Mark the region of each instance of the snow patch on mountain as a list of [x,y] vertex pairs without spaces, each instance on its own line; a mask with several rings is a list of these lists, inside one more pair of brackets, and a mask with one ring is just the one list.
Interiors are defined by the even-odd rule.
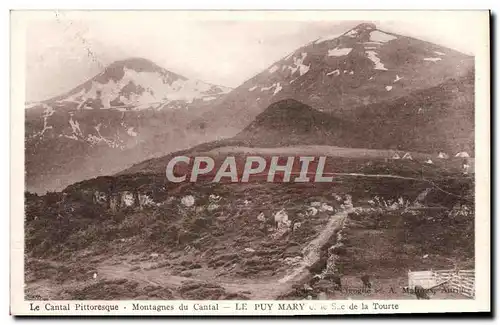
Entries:
[[123,66],[123,77],[118,80],[110,78],[104,83],[97,79],[92,80],[88,85],[77,92],[66,97],[63,101],[70,101],[80,103],[78,107],[80,109],[88,108],[93,109],[97,108],[106,109],[115,107],[134,106],[138,109],[149,108],[153,105],[167,101],[184,101],[191,104],[195,99],[202,99],[208,97],[212,97],[230,92],[231,88],[215,86],[198,80],[192,79],[178,78],[174,80],[168,75],[157,71],[150,72],[144,71],[138,71]]
[[310,67],[310,64],[309,66],[301,65],[299,69],[300,76],[304,75],[305,74],[309,71]]
[[424,61],[427,61],[436,62],[441,60],[441,58],[424,58]]
[[70,125],[72,129],[73,136],[77,137],[78,136],[84,137],[83,136],[83,134],[80,128],[79,122],[78,121],[74,121],[72,117],[70,117],[69,122]]
[[280,91],[282,90],[282,87],[280,83],[278,82],[277,84],[274,92],[273,95],[275,95]]
[[280,83],[278,82],[279,83],[274,83],[270,86],[266,87],[261,87],[261,91],[266,91],[270,90],[274,88],[273,96],[274,95],[278,93],[278,92],[282,90],[282,87]]
[[76,140],[78,140],[78,137],[77,136],[73,134],[74,135],[59,135],[60,137],[63,136],[69,139]]
[[48,118],[53,115],[55,111],[51,106],[44,104],[42,104],[42,108],[43,106],[45,109],[42,114],[43,122],[43,129],[39,132],[34,135],[37,136],[35,135],[43,136],[46,131],[53,128],[52,126],[48,125]]
[[374,69],[379,70],[388,70],[377,56],[377,53],[374,51],[366,51],[368,57],[375,65]]
[[96,145],[101,143],[105,143],[107,145],[111,148],[118,148],[122,150],[125,148],[120,142],[119,140],[115,139],[108,139],[102,136],[101,132],[100,134],[101,122],[94,127],[95,131],[96,129],[97,135],[92,134],[88,134],[87,138],[86,139],[87,142],[92,145]]
[[400,75],[396,75],[394,82],[394,83],[399,81],[400,80],[404,78],[400,77],[398,76]]
[[48,117],[52,116],[55,112],[54,108],[46,104],[43,104],[43,106],[45,109],[43,113],[43,117]]
[[38,134],[38,135],[43,136],[44,132],[50,129],[53,129],[53,126],[49,126],[46,119],[44,119],[44,124],[43,128]]
[[358,35],[358,31],[355,29],[353,29],[343,35],[353,38],[356,37]]
[[442,52],[436,51],[433,52],[439,55],[443,56],[447,55],[446,54]]
[[385,43],[395,39],[398,38],[394,36],[380,31],[373,31],[371,32],[370,33],[370,41],[379,42]]
[[287,67],[291,70],[291,75],[295,75],[295,72],[299,71],[300,76],[301,76],[308,72],[310,68],[310,65],[306,66],[303,62],[307,56],[307,52],[303,52],[300,57],[293,57],[294,64]]
[[337,47],[331,50],[328,50],[328,56],[336,56],[336,57],[348,55],[352,50],[352,48],[339,48]]
[[385,86],[385,88],[387,91],[391,91],[393,87],[391,86]]
[[248,89],[250,92],[254,91],[257,87],[258,86],[254,86]]
[[211,101],[217,99],[217,97],[211,96],[207,97],[203,97],[202,100],[205,101]]

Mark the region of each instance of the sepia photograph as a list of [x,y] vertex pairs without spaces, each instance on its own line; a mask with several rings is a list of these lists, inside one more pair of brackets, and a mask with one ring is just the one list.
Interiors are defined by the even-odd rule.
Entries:
[[[261,312],[307,312],[305,303],[322,302],[322,314],[341,313],[354,301],[376,313],[399,309],[392,303],[452,301],[471,304],[481,295],[489,300],[489,152],[489,11],[425,12],[287,12],[75,11],[53,10],[11,13],[12,34],[16,32],[16,64],[11,85],[19,98],[10,109],[19,120],[14,167],[21,170],[11,182],[20,203],[11,232],[11,274],[15,273],[18,301],[30,302],[18,310],[50,313],[110,312],[109,302],[130,301],[119,313],[166,312],[175,307],[168,302],[193,302],[186,313],[224,311],[218,301],[239,301],[230,310]],[[488,281],[482,292],[476,281]],[[92,306],[84,301],[103,301]]]

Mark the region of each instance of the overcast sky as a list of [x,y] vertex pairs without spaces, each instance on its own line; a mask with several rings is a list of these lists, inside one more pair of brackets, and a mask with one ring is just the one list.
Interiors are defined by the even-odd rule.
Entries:
[[[26,99],[30,101],[46,99],[69,90],[97,74],[107,65],[114,61],[132,57],[141,57],[149,59],[169,70],[188,77],[226,86],[235,87],[297,48],[322,36],[341,33],[358,24],[361,20],[342,21],[339,14],[323,19],[308,20],[303,17],[272,20],[266,19],[234,19],[235,15],[226,20],[193,18],[185,19],[174,17],[167,12],[152,14],[145,12],[126,15],[118,19],[116,14],[75,16],[67,13],[49,13],[50,19],[31,21],[26,27]],[[477,37],[463,15],[428,15],[417,18],[405,16],[404,20],[375,20],[380,29],[414,37],[440,44],[473,55]]]

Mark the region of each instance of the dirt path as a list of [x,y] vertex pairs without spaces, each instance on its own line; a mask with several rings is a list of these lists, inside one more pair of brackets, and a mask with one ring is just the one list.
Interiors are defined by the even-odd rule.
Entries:
[[304,257],[300,265],[287,275],[279,280],[278,283],[285,284],[292,282],[300,282],[303,278],[307,276],[309,272],[307,268],[319,260],[320,256],[320,249],[342,225],[348,214],[352,209],[339,212],[331,217],[329,221],[325,226],[325,229],[312,241],[303,249]]

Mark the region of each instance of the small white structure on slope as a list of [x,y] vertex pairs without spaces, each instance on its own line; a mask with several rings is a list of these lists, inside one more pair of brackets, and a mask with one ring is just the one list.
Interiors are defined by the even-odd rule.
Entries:
[[408,152],[401,158],[404,159],[413,160],[413,159],[410,153]]
[[465,158],[469,158],[470,157],[468,153],[466,152],[460,152],[456,154],[455,157]]
[[463,166],[463,172],[464,174],[468,174],[470,167],[471,166],[467,163],[464,163]]
[[440,159],[448,159],[449,157],[449,155],[443,152],[439,152],[438,157]]

